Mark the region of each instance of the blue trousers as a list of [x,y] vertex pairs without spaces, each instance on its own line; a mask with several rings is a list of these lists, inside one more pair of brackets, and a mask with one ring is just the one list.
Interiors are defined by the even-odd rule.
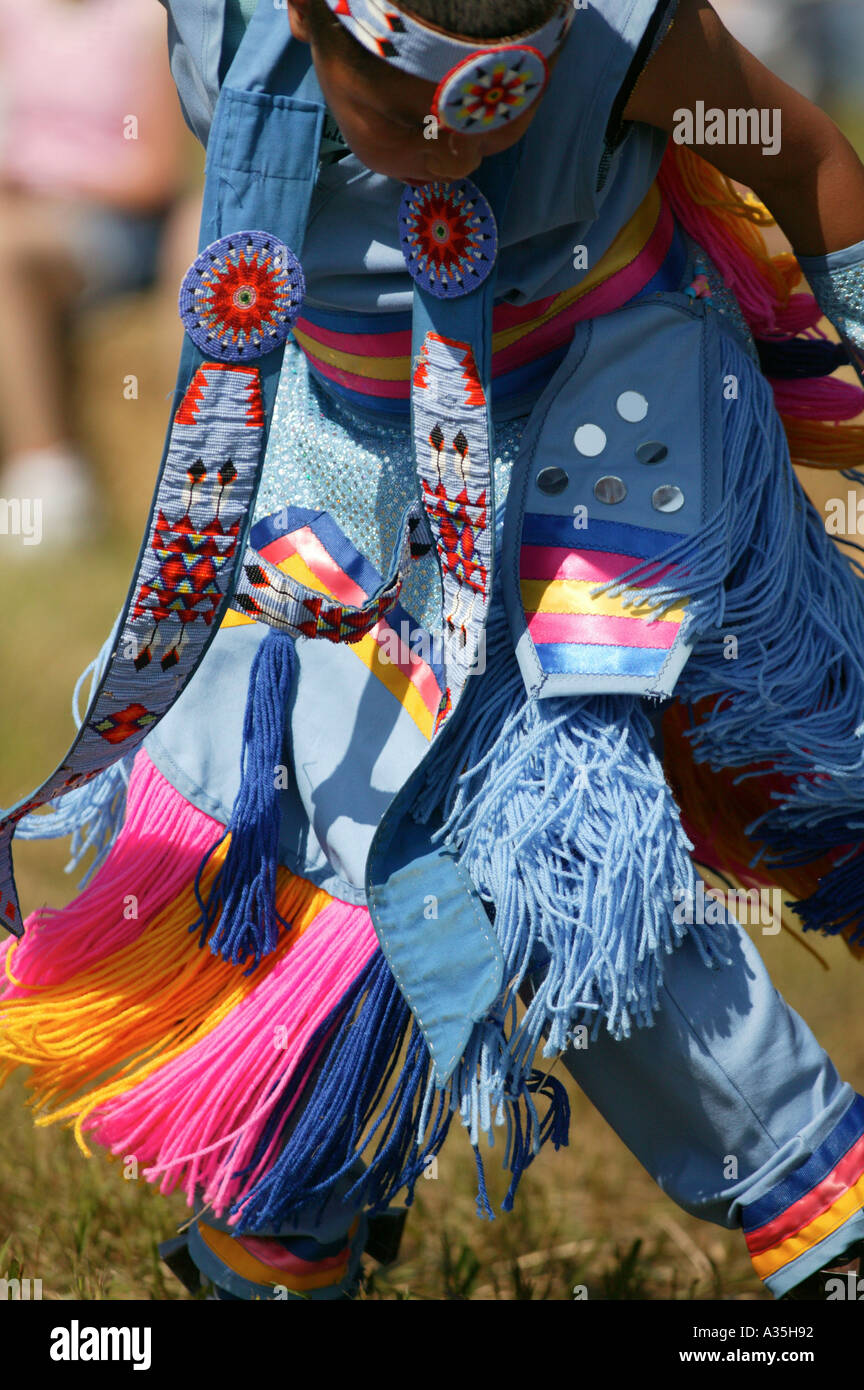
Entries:
[[[629,1039],[615,1042],[605,1031],[584,1047],[570,1047],[560,1062],[663,1191],[684,1211],[714,1224],[742,1230],[757,1274],[776,1298],[830,1263],[864,1235],[864,1100],[841,1077],[807,1025],[779,995],[749,934],[727,913],[729,965],[709,970],[689,938],[667,958],[660,1008],[651,1028],[636,1028]],[[346,1200],[350,1177],[336,1186],[326,1208],[306,1225],[273,1235],[314,1262],[317,1241],[323,1273],[321,1289],[305,1290],[304,1297],[336,1298],[354,1289],[366,1231],[365,1217]],[[272,1289],[243,1277],[214,1256],[193,1225],[189,1252],[210,1277],[239,1298],[272,1297]],[[347,1270],[337,1285],[326,1280],[338,1249],[347,1254]],[[651,709],[655,749],[662,760],[662,706]],[[544,967],[540,952],[531,962],[535,977]]]
[[687,1212],[717,1225],[744,1229],[757,1271],[776,1298],[824,1266],[864,1234],[864,1102],[842,1078],[806,1024],[778,994],[749,935],[737,923],[730,929],[732,964],[715,970],[707,970],[689,939],[669,957],[656,1022],[618,1043],[604,1033],[582,1049],[570,1048],[561,1060],[576,1082],[665,1193]]
[[[806,1024],[778,994],[748,933],[734,922],[729,927],[731,965],[708,970],[689,939],[668,958],[659,1012],[652,1027],[636,1029],[628,1040],[614,1041],[606,1033],[564,1053],[561,1063],[664,1192],[688,1213],[727,1228],[743,1228],[756,1271],[776,1298],[824,1266],[864,1235],[864,1101],[842,1079]],[[337,1185],[325,1210],[298,1228],[273,1233],[273,1248],[288,1251],[294,1270],[270,1276],[282,1290],[274,1296],[333,1299],[354,1289],[366,1230],[365,1218],[345,1197],[350,1178]],[[206,1275],[236,1298],[273,1298],[273,1287],[245,1250],[235,1260],[213,1232],[230,1228],[206,1215],[207,1226],[190,1230],[189,1253]]]

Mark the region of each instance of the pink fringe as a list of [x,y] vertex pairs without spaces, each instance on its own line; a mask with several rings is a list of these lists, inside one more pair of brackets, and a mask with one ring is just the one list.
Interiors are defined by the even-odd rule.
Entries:
[[[136,940],[155,917],[190,884],[207,849],[221,837],[225,827],[188,803],[160,773],[142,747],[135,758],[129,782],[125,821],[107,858],[88,885],[70,904],[60,910],[42,906],[25,920],[25,935],[13,950],[12,971],[17,978],[37,987],[62,983]],[[4,978],[0,979],[0,996],[13,999],[27,993]],[[137,916],[127,916],[130,894],[135,896]]]
[[212,1032],[117,1099],[98,1109],[84,1124],[96,1141],[122,1157],[136,1157],[148,1182],[162,1178],[158,1189],[167,1195],[181,1184],[191,1206],[197,1187],[218,1215],[249,1190],[269,1165],[280,1141],[276,1136],[254,1170],[241,1179],[233,1176],[249,1162],[269,1119],[298,1068],[303,1065],[305,1083],[327,1041],[322,1042],[315,1057],[307,1055],[310,1040],[368,964],[378,945],[368,911],[339,902],[329,903],[270,972]]
[[694,203],[688,194],[675,161],[667,156],[663,164],[661,179],[662,188],[678,221],[711,258],[729,287],[734,293],[749,325],[756,336],[774,336],[782,331],[778,322],[778,305],[772,290],[753,262],[741,253],[741,247],[722,222],[713,216],[710,209]]
[[[667,156],[662,166],[661,185],[677,219],[712,259],[727,285],[733,292],[754,337],[786,342],[814,328],[818,337],[828,336],[817,329],[823,313],[811,293],[792,293],[785,304],[779,303],[771,287],[752,260],[741,252],[741,248],[723,223],[689,197],[675,161]],[[859,387],[830,376],[788,380],[768,377],[779,414],[794,418],[837,422],[854,419],[864,411],[864,391]]]
[[772,387],[777,408],[781,415],[802,419],[814,419],[822,421],[839,421],[856,419],[864,408],[864,391],[859,387],[830,376],[792,380],[768,378]]
[[[822,314],[814,297],[808,293],[796,293],[791,295],[786,306],[777,306],[776,318],[777,332],[783,337],[793,337],[809,329],[814,329],[821,322]],[[827,338],[826,334],[819,332],[818,337]]]

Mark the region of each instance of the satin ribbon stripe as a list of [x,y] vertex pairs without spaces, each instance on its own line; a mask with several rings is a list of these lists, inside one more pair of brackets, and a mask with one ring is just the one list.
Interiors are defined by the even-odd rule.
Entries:
[[431,537],[425,512],[420,502],[413,502],[404,512],[400,529],[399,542],[389,577],[373,596],[356,605],[325,602],[320,586],[310,587],[299,583],[289,572],[281,570],[252,546],[246,552],[232,602],[233,608],[288,634],[351,644],[360,640],[397,604],[408,567],[431,548]]
[[681,622],[648,624],[643,618],[618,617],[576,612],[526,612],[529,631],[540,652],[542,662],[542,645],[575,642],[584,645],[605,645],[663,651],[669,651],[674,645]]
[[[358,642],[351,644],[350,650],[388,689],[427,739],[431,737],[443,693],[443,678],[414,650],[401,639],[404,632],[417,633],[416,626],[403,609],[396,607]],[[360,607],[366,599],[366,592],[341,566],[323,543],[316,529],[307,525],[262,545],[258,553],[302,585],[315,589],[344,603]],[[227,628],[249,624],[256,620],[231,609],[222,623]],[[364,561],[373,578],[371,587],[375,588],[375,571]]]
[[330,1274],[337,1280],[344,1276],[350,1256],[350,1246],[343,1243],[337,1254],[319,1259],[302,1258],[283,1246],[277,1239],[248,1236],[234,1236],[237,1246],[255,1259],[270,1266],[274,1271],[301,1278],[318,1275]]
[[[655,288],[674,288],[680,279],[686,254],[671,212],[654,184],[645,199],[602,257],[576,286],[521,307],[501,301],[493,310],[492,400],[497,404],[514,397],[536,382],[544,384],[570,343],[577,322],[612,311],[637,295]],[[356,315],[335,313],[306,304],[293,329],[294,338],[306,355],[313,370],[326,379],[342,398],[392,414],[408,413],[410,395],[411,314]]]
[[[625,606],[623,598],[603,594],[593,595],[593,590],[633,568],[640,560],[655,559],[680,537],[670,533],[660,534],[627,524],[590,520],[586,532],[577,532],[570,519],[526,512],[520,556],[520,588],[528,629],[542,670],[550,674],[581,673],[596,669],[603,674],[658,675],[678,636],[686,611],[686,602],[670,607],[660,616],[648,604]],[[660,583],[670,566],[644,584],[646,589]],[[579,535],[585,535],[586,549],[576,549]]]
[[313,1262],[305,1272],[301,1266],[292,1269],[284,1267],[278,1255],[279,1263],[273,1264],[271,1257],[264,1261],[253,1250],[261,1251],[267,1248],[263,1240],[253,1242],[250,1250],[248,1238],[238,1239],[214,1227],[198,1221],[197,1231],[206,1246],[229,1270],[256,1284],[280,1285],[297,1292],[309,1291],[333,1286],[341,1282],[347,1273],[350,1255],[347,1247],[336,1264],[328,1257],[316,1267]]
[[782,1245],[794,1236],[798,1236],[826,1213],[864,1178],[864,1136],[861,1137],[822,1182],[809,1194],[795,1203],[780,1217],[746,1236],[747,1245],[752,1255],[767,1253]]
[[[630,620],[647,619],[654,616],[650,607],[632,606],[625,608],[622,598],[605,595],[592,596],[596,581],[562,579],[549,582],[542,580],[522,580],[521,589],[525,611],[539,616],[550,615],[599,615]],[[657,616],[657,623],[680,624],[685,615],[684,605],[675,605]],[[630,566],[635,562],[631,557]]]
[[653,649],[619,645],[605,645],[595,642],[587,643],[568,640],[560,643],[547,642],[535,647],[542,670],[547,674],[568,674],[610,676],[658,677],[668,657],[667,649]]
[[577,554],[598,552],[605,555],[622,554],[634,565],[640,560],[657,560],[675,543],[685,538],[681,532],[660,532],[630,524],[591,518],[585,531],[574,528],[572,517],[526,512],[522,534],[523,547],[551,547]]
[[796,1171],[743,1210],[742,1223],[754,1268],[761,1279],[766,1279],[829,1236],[864,1207],[864,1098],[858,1095],[830,1135]]
[[834,1130],[801,1167],[761,1198],[744,1209],[742,1223],[754,1268],[761,1278],[768,1278],[833,1233],[864,1207],[864,1099],[858,1095]]
[[[597,550],[574,551],[564,547],[523,545],[520,556],[520,579],[527,581],[586,580],[595,585],[604,584],[623,575],[634,563],[633,556],[613,551],[609,552]],[[664,581],[674,573],[674,567],[666,566],[645,582],[646,588]]]
[[864,1208],[864,1176],[844,1191],[819,1217],[802,1228],[797,1234],[764,1254],[756,1254],[751,1257],[754,1269],[760,1278],[766,1279],[831,1235]]
[[782,1182],[774,1186],[763,1196],[747,1205],[743,1213],[742,1224],[747,1235],[752,1234],[780,1218],[801,1200],[814,1192],[831,1174],[839,1163],[864,1135],[864,1097],[858,1095],[826,1139],[819,1145],[805,1162]]

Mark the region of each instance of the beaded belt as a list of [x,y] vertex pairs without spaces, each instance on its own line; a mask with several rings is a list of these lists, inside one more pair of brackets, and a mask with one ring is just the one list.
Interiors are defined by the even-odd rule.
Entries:
[[[656,290],[678,289],[686,255],[672,212],[662,200],[656,183],[598,263],[574,287],[520,307],[501,301],[493,309],[492,405],[512,404],[523,397],[528,410],[566,354],[577,322],[616,310],[633,297]],[[323,379],[328,390],[347,402],[389,417],[409,419],[412,312],[365,314],[312,308],[307,301],[293,328],[294,337],[306,355],[313,373]]]

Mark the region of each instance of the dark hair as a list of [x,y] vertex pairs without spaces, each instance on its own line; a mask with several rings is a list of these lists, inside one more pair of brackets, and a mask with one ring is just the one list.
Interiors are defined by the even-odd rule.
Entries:
[[[466,39],[482,41],[515,38],[541,27],[558,8],[561,0],[412,0],[402,8],[408,13]],[[309,0],[308,14],[311,31],[317,46],[326,52],[337,50],[357,69],[370,74],[378,74],[382,60],[359,43],[329,8],[325,0]]]

